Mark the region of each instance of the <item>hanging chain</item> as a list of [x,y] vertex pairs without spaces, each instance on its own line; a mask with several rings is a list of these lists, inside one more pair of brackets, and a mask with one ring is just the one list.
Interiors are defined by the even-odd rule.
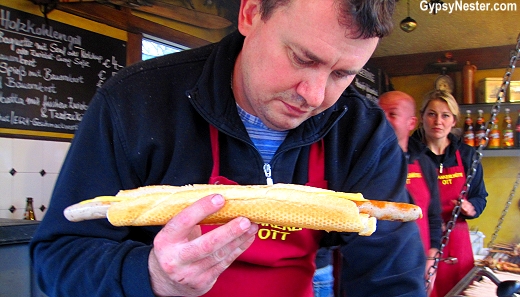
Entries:
[[[495,229],[491,239],[489,243],[488,242],[488,247],[491,247],[493,245],[500,230],[505,217],[515,195],[516,190],[520,182],[520,172],[519,172],[510,194],[503,210],[500,218]],[[518,43],[514,54],[512,54],[510,65],[510,70],[509,68],[504,77],[504,78],[508,77],[509,81],[515,66],[516,61],[520,58],[520,51]],[[501,89],[505,87],[503,83]],[[520,42],[520,33],[519,35],[519,44]]]
[[510,206],[515,195],[516,189],[520,183],[520,171],[518,174],[512,190],[501,214],[501,216],[499,220],[489,243],[488,242],[488,247],[492,247],[499,231]]
[[[503,78],[503,82],[497,95],[497,100],[492,108],[490,120],[487,123],[484,139],[486,141],[480,143],[473,158],[471,166],[468,170],[466,181],[458,197],[457,202],[452,212],[450,220],[446,225],[446,229],[441,239],[441,245],[434,257],[434,264],[428,269],[426,283],[426,291],[428,291],[431,284],[431,278],[437,272],[438,264],[443,258],[443,250],[449,241],[449,237],[456,223],[457,218],[460,215],[462,202],[467,195],[478,166],[481,162],[482,156],[482,151],[487,145],[489,140],[488,136],[491,130],[493,124],[500,110],[500,103],[504,101],[506,96],[508,86],[509,86],[512,74],[515,68],[516,62],[520,55],[520,33],[517,38],[517,42],[514,55],[512,53],[509,65]],[[509,198],[508,204],[510,204],[520,178],[520,172],[512,192]],[[502,214],[501,220],[502,220],[509,206],[510,205],[506,205],[506,208]],[[497,227],[500,228],[501,221]],[[496,232],[493,236],[496,236]]]

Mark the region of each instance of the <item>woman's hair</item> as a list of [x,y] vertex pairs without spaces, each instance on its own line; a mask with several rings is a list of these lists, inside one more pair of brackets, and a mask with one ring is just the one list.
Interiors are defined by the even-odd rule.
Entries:
[[449,109],[454,116],[456,123],[460,116],[459,106],[454,97],[448,92],[441,90],[433,90],[426,94],[423,100],[422,105],[420,109],[420,113],[421,119],[424,114],[426,108],[432,100],[441,100],[447,103]]
[[[381,38],[387,36],[391,33],[393,26],[392,16],[395,8],[395,0],[336,0],[339,13],[339,23],[347,28],[353,27],[357,27],[357,36],[354,38],[370,38],[377,37]],[[296,0],[262,0],[261,7],[261,14],[264,21],[269,19],[275,9],[285,6],[290,5],[291,2]],[[307,1],[305,0],[297,0],[300,1]]]

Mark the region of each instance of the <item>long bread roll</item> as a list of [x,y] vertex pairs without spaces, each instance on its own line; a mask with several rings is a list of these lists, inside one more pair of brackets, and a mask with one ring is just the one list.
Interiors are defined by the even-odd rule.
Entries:
[[385,202],[367,200],[360,194],[336,192],[307,186],[287,184],[276,184],[271,186],[265,185],[237,186],[223,185],[156,186],[148,186],[130,190],[122,190],[115,196],[102,196],[70,206],[63,213],[69,221],[79,221],[91,219],[108,218],[109,222],[115,226],[132,226],[163,225],[184,208],[205,196],[216,193],[222,194],[226,201],[225,206],[219,211],[203,220],[200,224],[218,224],[227,222],[238,216],[245,216],[253,222],[330,231],[356,232],[362,235],[371,235],[376,229],[376,219],[407,221],[414,220],[422,216],[420,208],[412,204]]

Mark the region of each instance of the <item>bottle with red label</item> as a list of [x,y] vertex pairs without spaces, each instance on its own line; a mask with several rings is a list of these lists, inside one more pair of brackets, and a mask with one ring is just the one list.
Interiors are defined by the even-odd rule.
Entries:
[[486,131],[486,123],[483,114],[483,110],[479,109],[481,110],[478,110],[478,116],[475,125],[475,146],[477,147],[480,145],[485,145],[485,139],[484,139]]
[[520,110],[518,110],[518,115],[516,123],[515,132],[515,146],[518,148],[520,148]]
[[463,139],[464,143],[469,144],[467,145],[474,146],[475,144],[475,136],[474,132],[473,121],[471,115],[471,110],[467,110],[466,112],[466,116],[464,126],[463,135]]
[[510,116],[510,110],[509,108],[505,108],[505,114],[503,122],[502,146],[504,149],[514,148],[514,132],[513,127],[512,120]]
[[497,149],[501,148],[501,132],[499,126],[498,119],[496,116],[494,120],[493,119],[491,130],[489,136],[488,148],[491,149]]

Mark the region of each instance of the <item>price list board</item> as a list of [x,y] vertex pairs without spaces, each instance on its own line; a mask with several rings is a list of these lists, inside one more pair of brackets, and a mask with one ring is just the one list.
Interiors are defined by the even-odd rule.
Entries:
[[47,20],[42,16],[27,13],[0,5],[0,136],[5,137],[68,141],[72,138],[88,107],[89,103],[96,91],[107,80],[125,66],[126,56],[126,42],[121,40],[51,20]]
[[377,103],[379,95],[382,93],[382,78],[381,80],[382,73],[381,69],[372,66],[367,63],[356,76],[352,84],[358,91],[368,99]]

